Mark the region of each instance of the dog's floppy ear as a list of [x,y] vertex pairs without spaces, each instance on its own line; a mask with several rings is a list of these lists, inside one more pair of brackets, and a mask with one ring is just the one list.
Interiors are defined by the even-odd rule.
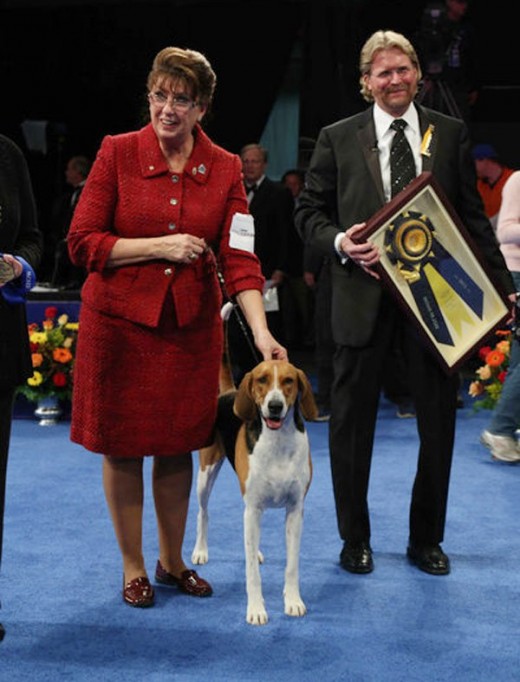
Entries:
[[256,406],[252,394],[252,373],[248,372],[241,381],[235,398],[233,410],[237,417],[244,421],[249,422],[254,420],[257,413]]
[[305,373],[301,369],[297,369],[298,378],[300,393],[300,407],[304,418],[311,421],[316,419],[318,415],[318,408],[315,401],[311,385]]

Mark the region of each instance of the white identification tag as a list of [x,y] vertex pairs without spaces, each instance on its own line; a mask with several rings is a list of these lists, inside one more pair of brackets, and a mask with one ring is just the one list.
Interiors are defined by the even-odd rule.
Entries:
[[275,312],[279,310],[279,306],[278,291],[277,287],[272,285],[272,280],[267,280],[264,285],[263,294],[263,300],[264,308],[265,312]]
[[254,239],[255,229],[253,216],[247,214],[235,213],[232,219],[230,230],[230,234],[229,243],[230,247],[239,249],[254,253]]

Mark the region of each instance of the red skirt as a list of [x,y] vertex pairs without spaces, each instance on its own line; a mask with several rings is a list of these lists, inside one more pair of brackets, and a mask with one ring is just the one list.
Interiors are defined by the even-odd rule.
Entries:
[[74,373],[74,389],[72,405],[71,440],[94,452],[118,457],[175,456],[206,446],[211,442],[217,405],[219,368],[222,350],[222,322],[219,314],[212,320],[204,319],[203,326],[192,325],[188,328],[177,328],[173,303],[168,302],[158,328],[151,328],[102,314],[86,305],[82,304]]

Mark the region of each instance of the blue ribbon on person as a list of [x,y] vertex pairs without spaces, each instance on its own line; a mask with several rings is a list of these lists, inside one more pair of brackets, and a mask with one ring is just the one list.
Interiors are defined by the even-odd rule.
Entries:
[[464,302],[475,315],[482,320],[484,295],[482,290],[455,259],[439,242],[433,225],[427,216],[413,211],[405,211],[396,218],[385,233],[385,250],[390,260],[408,283],[423,320],[437,342],[447,345],[455,345],[446,321],[450,322],[451,326],[460,336],[463,332],[463,323],[473,325],[474,321],[460,299]]
[[[26,302],[27,293],[36,285],[36,275],[34,270],[30,264],[22,257],[16,255],[16,260],[22,265],[23,269],[22,274],[17,278],[8,282],[0,288],[0,294],[8,304],[18,304]],[[4,256],[0,253],[0,258]]]

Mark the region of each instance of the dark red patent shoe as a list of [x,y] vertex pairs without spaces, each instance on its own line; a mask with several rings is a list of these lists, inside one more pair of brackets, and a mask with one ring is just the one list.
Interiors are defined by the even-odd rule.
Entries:
[[189,569],[184,571],[179,578],[165,570],[160,561],[158,560],[156,568],[155,578],[158,583],[165,585],[176,587],[188,595],[200,597],[207,597],[212,595],[213,591],[211,585],[206,581],[198,576],[194,570]]
[[122,595],[125,602],[131,606],[143,608],[152,606],[154,603],[154,590],[147,577],[143,576],[134,579],[128,582],[123,584],[123,591]]

